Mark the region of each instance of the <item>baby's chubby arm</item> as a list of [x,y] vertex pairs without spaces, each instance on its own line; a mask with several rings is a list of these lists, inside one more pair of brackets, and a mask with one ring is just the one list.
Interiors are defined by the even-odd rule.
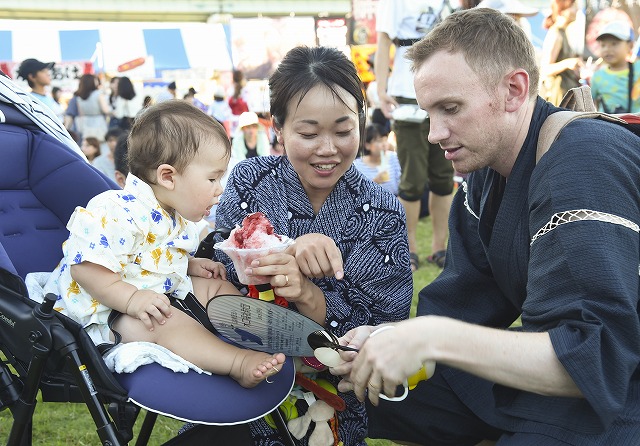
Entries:
[[136,287],[123,281],[120,275],[100,265],[89,262],[84,262],[71,266],[71,277],[95,299],[100,303],[110,308],[140,320],[149,330],[153,331],[153,319],[160,324],[164,324],[167,318],[171,317],[171,306],[168,298],[163,294],[148,290],[140,290]]
[[214,260],[203,258],[189,257],[188,264],[188,275],[196,277],[221,279],[226,281],[226,271],[225,267],[222,263],[213,261]]

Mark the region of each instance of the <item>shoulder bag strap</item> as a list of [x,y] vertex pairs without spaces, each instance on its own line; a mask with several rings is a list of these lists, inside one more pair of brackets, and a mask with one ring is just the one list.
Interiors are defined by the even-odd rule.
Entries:
[[628,103],[627,112],[630,113],[632,112],[632,92],[634,81],[634,67],[633,63],[629,62],[628,63],[629,68],[628,83]]
[[548,116],[542,126],[539,133],[536,156],[536,164],[540,159],[548,150],[558,137],[562,130],[570,123],[577,119],[586,118],[596,118],[620,124],[628,124],[623,119],[603,113],[597,112],[586,112],[560,111]]
[[594,112],[597,110],[594,103],[590,87],[586,84],[581,86],[569,89],[564,95],[559,107],[580,112]]

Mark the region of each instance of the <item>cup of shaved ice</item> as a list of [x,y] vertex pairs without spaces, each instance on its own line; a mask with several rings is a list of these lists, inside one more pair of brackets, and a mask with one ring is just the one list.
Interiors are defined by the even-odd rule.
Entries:
[[214,248],[219,249],[231,258],[234,264],[240,283],[247,285],[256,285],[269,283],[271,276],[248,275],[244,272],[251,264],[255,260],[271,254],[283,252],[296,241],[284,235],[275,234],[273,226],[262,212],[257,212],[247,215],[243,220],[241,226],[237,226],[231,232],[227,240],[215,244]]

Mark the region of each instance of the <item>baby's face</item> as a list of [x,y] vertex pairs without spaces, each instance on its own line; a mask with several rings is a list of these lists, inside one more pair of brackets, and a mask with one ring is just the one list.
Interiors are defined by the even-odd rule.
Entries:
[[229,159],[225,149],[219,138],[211,138],[210,142],[205,140],[199,148],[196,156],[181,174],[176,175],[175,187],[171,194],[172,207],[181,215],[188,220],[196,222],[209,215],[211,209],[223,191],[220,181],[226,171]]

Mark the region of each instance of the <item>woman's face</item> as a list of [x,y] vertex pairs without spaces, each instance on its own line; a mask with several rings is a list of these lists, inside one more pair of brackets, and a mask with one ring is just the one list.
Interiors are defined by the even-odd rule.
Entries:
[[576,20],[577,13],[578,9],[576,1],[566,0],[562,0],[558,2],[558,6],[560,13],[560,18],[564,18],[566,25]]
[[299,104],[297,96],[289,103],[286,122],[277,132],[279,141],[284,145],[284,149],[316,211],[319,209],[344,173],[350,168],[358,152],[360,134],[356,99],[343,89],[336,86],[339,98],[325,85],[317,85],[308,92]]

